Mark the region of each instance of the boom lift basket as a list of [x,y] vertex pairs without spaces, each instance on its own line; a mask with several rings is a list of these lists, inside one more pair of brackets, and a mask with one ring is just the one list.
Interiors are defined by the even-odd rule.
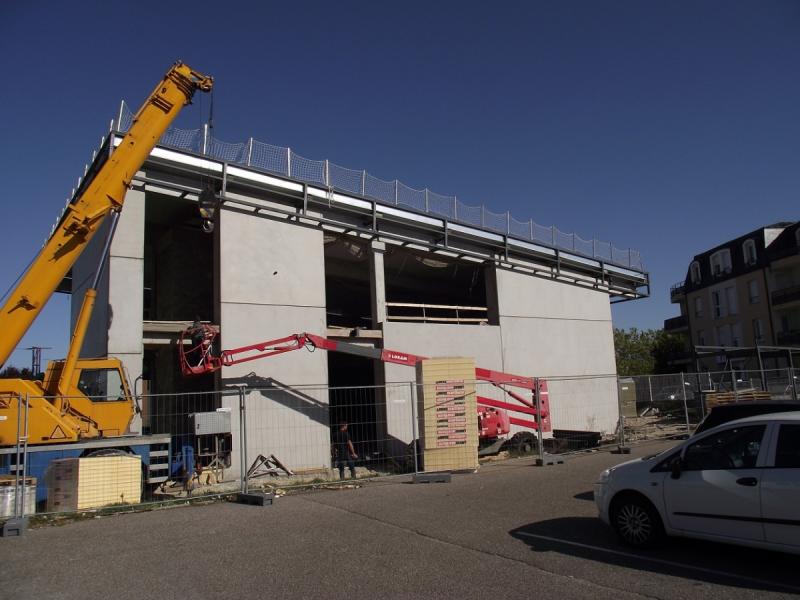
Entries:
[[215,372],[223,366],[215,343],[219,335],[219,328],[212,325],[196,322],[193,326],[181,332],[178,345],[181,371],[184,376],[199,375]]

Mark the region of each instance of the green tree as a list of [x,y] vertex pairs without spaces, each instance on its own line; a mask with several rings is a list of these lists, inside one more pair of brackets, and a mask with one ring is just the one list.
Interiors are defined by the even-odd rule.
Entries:
[[652,353],[655,338],[653,330],[641,330],[634,328],[627,330],[614,328],[614,338],[617,372],[620,376],[631,376],[651,374],[654,368],[654,359]]
[[659,329],[651,352],[654,360],[654,373],[659,374],[674,373],[682,370],[673,364],[674,360],[687,351],[685,339],[678,335],[669,333]]
[[627,330],[614,328],[614,337],[617,373],[622,376],[630,376],[669,373],[680,371],[670,362],[686,350],[682,337],[659,330],[641,330],[634,328]]
[[19,369],[13,366],[6,366],[0,373],[0,378],[14,378],[29,379],[34,379],[34,378],[30,369],[26,368]]

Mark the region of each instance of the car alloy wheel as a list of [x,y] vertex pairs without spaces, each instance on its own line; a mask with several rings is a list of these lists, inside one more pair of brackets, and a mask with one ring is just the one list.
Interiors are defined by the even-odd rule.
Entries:
[[630,544],[638,546],[642,546],[646,545],[653,539],[654,531],[656,526],[648,510],[638,503],[629,502],[621,506],[616,515],[616,527],[621,537]]

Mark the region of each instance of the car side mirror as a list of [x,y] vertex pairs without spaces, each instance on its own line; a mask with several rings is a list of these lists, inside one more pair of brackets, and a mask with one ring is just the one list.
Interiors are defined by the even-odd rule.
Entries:
[[681,476],[683,468],[683,463],[682,459],[677,459],[672,463],[671,468],[671,479],[679,479]]

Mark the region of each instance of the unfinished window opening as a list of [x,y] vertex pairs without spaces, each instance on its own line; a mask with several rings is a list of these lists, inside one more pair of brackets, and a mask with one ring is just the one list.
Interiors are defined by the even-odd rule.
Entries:
[[430,253],[418,253],[398,248],[387,249],[385,259],[386,301],[388,320],[393,321],[479,325],[489,324],[484,264],[458,260]]
[[325,280],[327,321],[328,327],[359,328],[371,328],[369,246],[349,236],[342,236],[326,233],[324,239]]
[[142,319],[153,321],[191,321],[197,318],[208,321],[213,319],[214,264],[213,259],[213,236],[203,232],[196,203],[186,200],[148,193],[145,204],[144,314]]
[[374,387],[376,362],[367,358],[337,353],[328,353],[328,366],[331,437],[342,422],[348,423],[348,430],[356,452],[359,457],[356,461],[357,465],[380,457],[382,446],[379,432],[383,430],[378,423],[376,402],[380,396]]

